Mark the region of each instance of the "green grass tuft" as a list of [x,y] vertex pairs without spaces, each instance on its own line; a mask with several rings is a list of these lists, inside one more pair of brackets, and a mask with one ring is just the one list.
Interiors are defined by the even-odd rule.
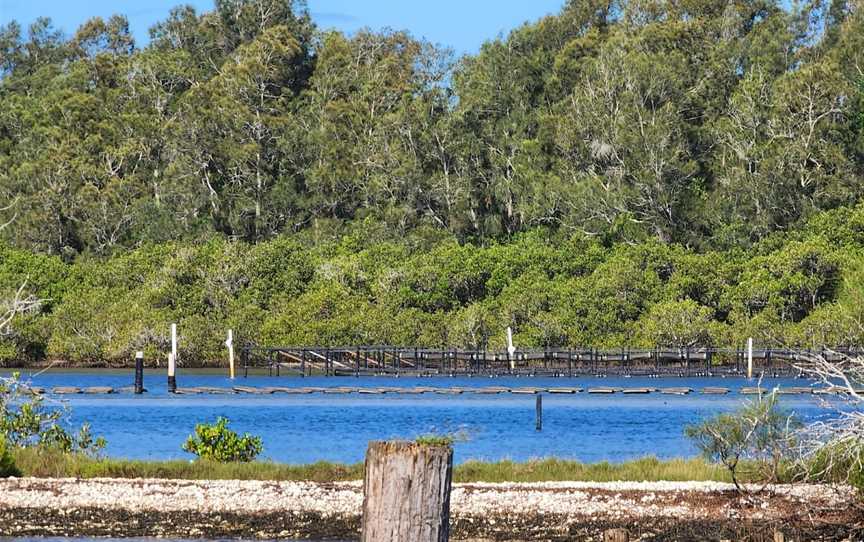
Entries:
[[[35,449],[17,449],[12,451],[14,461],[25,476],[44,477],[76,477],[83,478],[104,477],[127,478],[275,480],[331,482],[362,479],[364,467],[362,463],[348,465],[323,462],[301,465],[294,465],[265,461],[242,463],[218,463],[200,460],[145,461],[118,459],[98,459]],[[554,458],[517,462],[507,460],[496,462],[469,461],[454,468],[454,482],[465,482],[626,481],[730,481],[726,470],[697,458],[661,460],[651,456],[621,463],[602,462],[590,464]]]
[[455,437],[448,435],[443,435],[429,434],[427,435],[422,435],[416,438],[415,441],[418,445],[432,447],[452,447],[455,441]]

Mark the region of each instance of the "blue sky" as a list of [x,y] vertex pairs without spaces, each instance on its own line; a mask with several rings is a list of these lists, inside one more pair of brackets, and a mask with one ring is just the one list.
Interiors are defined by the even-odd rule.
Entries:
[[[410,31],[414,36],[451,47],[459,54],[476,52],[484,41],[505,33],[524,22],[559,11],[565,0],[313,0],[308,0],[309,9],[320,28],[336,28],[350,33],[362,27],[377,29],[386,27]],[[57,27],[69,35],[90,16],[108,17],[115,12],[127,15],[138,45],[147,43],[147,29],[154,23],[165,18],[172,7],[181,4],[190,4],[200,11],[212,10],[213,0],[0,0],[0,25],[15,19],[25,27],[38,16],[50,16]]]

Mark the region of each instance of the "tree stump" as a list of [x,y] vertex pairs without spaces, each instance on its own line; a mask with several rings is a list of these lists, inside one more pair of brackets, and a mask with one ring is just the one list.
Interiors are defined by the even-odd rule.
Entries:
[[627,530],[618,528],[620,529],[610,529],[605,531],[603,535],[603,542],[629,542],[629,534]]
[[407,442],[371,442],[368,447],[365,464],[364,495],[361,542],[446,542],[449,538],[449,516],[453,453],[451,447],[446,445],[436,446]]

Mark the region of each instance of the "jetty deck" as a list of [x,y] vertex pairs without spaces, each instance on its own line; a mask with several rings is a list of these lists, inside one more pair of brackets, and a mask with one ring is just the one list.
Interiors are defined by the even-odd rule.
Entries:
[[[241,364],[246,376],[250,369],[266,369],[270,375],[329,376],[403,375],[408,376],[545,376],[549,377],[596,376],[678,376],[683,377],[746,375],[748,365],[748,353],[746,349],[714,348],[690,348],[639,350],[627,348],[607,349],[554,348],[508,351],[382,346],[325,347],[273,347],[246,345],[240,351]],[[820,350],[759,348],[752,351],[753,373],[776,377],[800,375],[796,364],[815,355],[822,355],[829,359],[850,355],[860,355],[864,350],[848,348],[827,348]]]

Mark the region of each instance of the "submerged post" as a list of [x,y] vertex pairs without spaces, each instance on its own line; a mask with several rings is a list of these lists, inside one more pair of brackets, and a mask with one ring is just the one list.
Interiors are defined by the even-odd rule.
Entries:
[[136,352],[135,363],[134,390],[134,394],[143,394],[143,359],[144,355],[142,351]]
[[542,431],[542,394],[538,393],[536,397],[536,431]]
[[450,444],[438,445],[399,441],[386,442],[370,442],[366,455],[361,542],[447,542],[449,538],[449,516],[453,453]]
[[747,348],[747,375],[748,379],[752,379],[753,375],[753,339],[748,337]]

